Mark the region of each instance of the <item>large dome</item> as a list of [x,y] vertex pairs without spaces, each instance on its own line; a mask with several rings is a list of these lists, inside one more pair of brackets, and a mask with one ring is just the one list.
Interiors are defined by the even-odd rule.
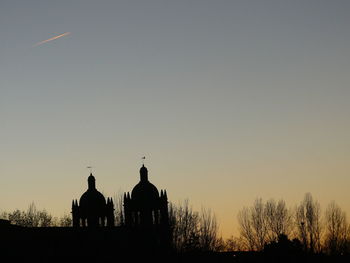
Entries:
[[106,200],[102,193],[101,193],[95,189],[96,190],[92,190],[88,189],[85,193],[84,192],[80,199],[79,204],[82,208],[89,207],[89,209],[92,208],[101,207],[103,208],[106,204]]
[[159,195],[158,189],[153,185],[153,184],[148,181],[148,172],[147,168],[143,165],[140,170],[140,181],[133,189],[131,193],[131,198],[137,202],[139,202],[145,204],[149,204],[151,205],[158,201]]
[[124,194],[124,205],[125,225],[128,226],[146,227],[146,228],[158,225],[161,225],[168,228],[168,203],[166,191],[161,191],[159,194],[157,187],[152,184],[148,179],[148,172],[147,168],[143,165],[140,170],[140,180],[136,186],[131,190],[131,196],[129,192]]
[[151,183],[147,181],[148,182],[143,182],[141,181],[134,187],[131,194],[131,198],[135,200],[156,200],[158,197],[159,199],[159,193],[157,188]]

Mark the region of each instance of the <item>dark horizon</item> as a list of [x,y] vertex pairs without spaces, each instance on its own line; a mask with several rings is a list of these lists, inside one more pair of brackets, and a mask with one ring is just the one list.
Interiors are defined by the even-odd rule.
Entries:
[[[142,163],[139,173],[139,181],[131,190],[113,198],[104,196],[99,190],[95,177],[91,172],[87,179],[87,190],[77,199],[72,199],[71,214],[58,219],[45,210],[38,210],[33,202],[26,211],[0,212],[0,232],[4,246],[12,251],[11,247],[22,250],[32,249],[31,245],[25,245],[30,239],[35,244],[40,244],[48,249],[46,256],[63,251],[59,258],[79,255],[86,245],[86,238],[92,242],[91,253],[97,258],[111,258],[113,245],[125,253],[131,253],[135,250],[158,255],[188,256],[194,253],[199,256],[214,252],[213,259],[218,257],[227,260],[236,256],[244,261],[246,256],[257,262],[261,257],[286,259],[291,257],[290,261],[309,260],[333,260],[339,258],[344,260],[350,257],[350,225],[347,220],[346,213],[336,202],[332,201],[323,213],[319,203],[310,193],[306,193],[303,200],[292,209],[283,199],[278,200],[272,199],[265,201],[258,197],[252,206],[242,208],[237,215],[240,235],[224,239],[219,232],[219,223],[212,209],[202,208],[200,212],[194,210],[188,200],[176,205],[169,200],[166,189],[159,190],[150,180],[147,167]],[[79,242],[79,250],[69,248]],[[109,249],[101,254],[101,249],[108,245]],[[64,247],[58,244],[68,242]]]

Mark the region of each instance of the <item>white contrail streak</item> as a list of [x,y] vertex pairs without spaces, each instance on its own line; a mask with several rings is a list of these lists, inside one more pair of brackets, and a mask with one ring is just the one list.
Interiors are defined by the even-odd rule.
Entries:
[[49,42],[57,39],[68,35],[72,33],[68,32],[65,32],[65,33],[58,35],[54,37],[50,38],[46,40],[44,40],[35,44],[34,46],[33,44],[33,47]]

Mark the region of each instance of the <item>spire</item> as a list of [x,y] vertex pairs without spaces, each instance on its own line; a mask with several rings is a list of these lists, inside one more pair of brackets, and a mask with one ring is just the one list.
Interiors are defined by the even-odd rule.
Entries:
[[95,182],[96,181],[94,176],[93,176],[91,172],[90,175],[88,178],[88,188],[89,190],[93,190],[96,189]]

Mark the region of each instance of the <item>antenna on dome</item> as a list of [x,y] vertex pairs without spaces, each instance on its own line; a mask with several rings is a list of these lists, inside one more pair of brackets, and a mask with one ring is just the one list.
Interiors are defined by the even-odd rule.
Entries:
[[142,164],[144,167],[144,162],[146,158],[144,155],[141,159],[142,159]]

